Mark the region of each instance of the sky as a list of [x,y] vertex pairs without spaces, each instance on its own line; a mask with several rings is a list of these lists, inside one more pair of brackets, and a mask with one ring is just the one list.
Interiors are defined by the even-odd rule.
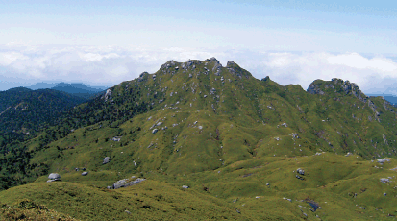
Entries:
[[167,61],[203,60],[214,57],[224,65],[231,59],[250,72],[258,79],[268,76],[279,84],[299,84],[305,89],[316,79],[330,80],[335,77],[358,84],[365,93],[387,93],[397,95],[397,1],[327,1],[275,1],[238,0],[224,1],[165,1],[73,1],[47,1],[37,0],[33,1],[3,0],[0,4],[0,91],[19,86],[27,86],[42,82],[84,83],[90,85],[105,85],[110,86],[134,79],[143,71],[154,73]]

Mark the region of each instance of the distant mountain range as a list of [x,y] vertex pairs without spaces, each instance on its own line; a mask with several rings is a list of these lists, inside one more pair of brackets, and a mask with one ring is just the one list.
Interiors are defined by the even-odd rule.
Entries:
[[58,84],[40,83],[30,86],[26,87],[33,90],[40,89],[48,88],[61,91],[66,92],[73,95],[87,99],[94,97],[96,94],[105,90],[109,87],[105,86],[89,86],[79,83],[68,84],[63,82]]

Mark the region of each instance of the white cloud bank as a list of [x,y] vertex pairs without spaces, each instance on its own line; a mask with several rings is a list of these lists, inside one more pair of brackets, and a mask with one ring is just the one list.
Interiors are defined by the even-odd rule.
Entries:
[[169,60],[182,61],[191,60],[204,60],[211,57],[215,57],[225,65],[228,60],[232,60],[249,71],[257,78],[262,78],[268,75],[273,80],[280,84],[300,84],[305,90],[311,82],[317,79],[330,80],[334,78],[340,78],[358,84],[365,93],[380,93],[387,92],[397,94],[397,67],[397,63],[392,58],[380,55],[365,56],[357,53],[321,53],[317,52],[307,53],[246,51],[242,50],[217,49],[177,48],[164,48],[116,47],[110,46],[102,47],[80,46],[73,47],[59,46],[42,46],[36,47],[11,45],[13,46],[0,46],[0,91],[20,85],[25,86],[41,82],[80,82],[91,85],[113,85],[125,81],[135,79],[141,72],[146,71],[152,73],[158,70],[163,63]]

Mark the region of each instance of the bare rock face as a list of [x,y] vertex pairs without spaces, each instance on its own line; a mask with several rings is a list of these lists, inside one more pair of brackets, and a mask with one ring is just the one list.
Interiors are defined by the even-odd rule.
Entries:
[[106,93],[103,97],[103,98],[105,101],[105,102],[110,99],[111,99],[111,97],[112,93],[110,87],[106,92]]
[[149,75],[149,73],[147,72],[142,72],[137,79],[138,82],[142,82],[146,80]]
[[307,91],[311,94],[317,94],[324,95],[325,93],[325,92],[321,90],[319,86],[313,82],[313,83],[310,84],[308,89]]
[[265,76],[267,77],[261,79],[261,81],[262,81],[266,82],[270,80],[269,76]]
[[227,66],[227,68],[231,68],[235,66],[237,64],[233,61],[228,61],[227,64],[226,68]]
[[211,58],[210,61],[214,61],[215,64],[214,65],[212,69],[212,70],[216,76],[220,76],[221,71],[222,67],[221,63],[217,60],[215,58]]

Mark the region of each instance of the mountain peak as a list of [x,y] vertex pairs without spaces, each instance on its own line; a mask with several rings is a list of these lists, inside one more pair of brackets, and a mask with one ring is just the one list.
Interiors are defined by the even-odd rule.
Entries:
[[358,85],[354,83],[350,83],[349,81],[343,81],[342,79],[334,78],[333,77],[332,81],[324,81],[319,79],[312,82],[309,86],[307,90],[310,94],[318,94],[323,95],[337,93],[345,95],[351,94],[358,98],[361,101],[365,103],[368,99],[368,96],[367,96],[360,90]]

